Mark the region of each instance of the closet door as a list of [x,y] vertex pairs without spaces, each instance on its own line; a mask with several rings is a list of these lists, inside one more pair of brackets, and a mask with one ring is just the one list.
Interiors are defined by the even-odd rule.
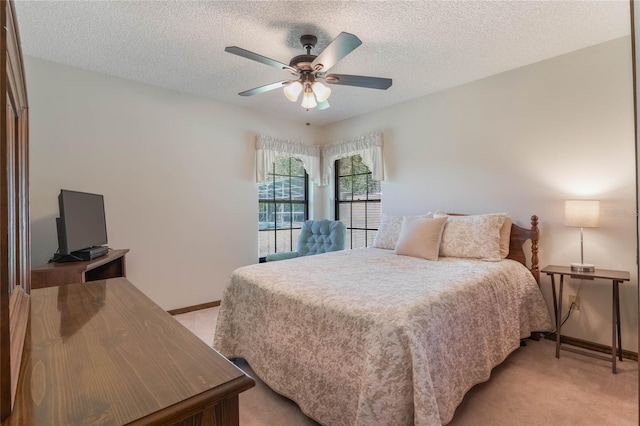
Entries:
[[20,364],[29,315],[30,269],[29,230],[28,159],[28,110],[22,57],[13,1],[4,1],[0,1],[0,27],[5,29],[0,36],[0,90],[5,93],[5,102],[1,104],[0,119],[0,420],[4,420],[11,412],[20,369]]

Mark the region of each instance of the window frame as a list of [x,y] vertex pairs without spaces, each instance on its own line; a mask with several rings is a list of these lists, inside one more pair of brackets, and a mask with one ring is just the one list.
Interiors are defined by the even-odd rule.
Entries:
[[[258,187],[258,219],[261,213],[260,209],[261,203],[267,203],[273,205],[274,213],[278,204],[289,204],[290,208],[290,219],[288,223],[289,227],[284,227],[278,228],[277,211],[274,216],[274,219],[272,228],[262,229],[258,228],[258,258],[260,263],[266,262],[266,256],[260,256],[260,232],[274,232],[274,253],[277,253],[278,231],[289,231],[289,239],[291,250],[294,250],[298,240],[293,241],[293,230],[302,228],[293,226],[294,220],[293,205],[302,205],[304,209],[304,220],[308,220],[309,214],[309,176],[303,165],[304,174],[304,200],[293,199],[292,194],[292,178],[299,178],[303,176],[297,175],[292,175],[292,160],[303,161],[294,156],[284,157],[288,159],[288,174],[276,173],[276,162],[274,161],[268,174],[269,180],[273,186],[273,197],[266,199],[260,198],[260,187]],[[288,198],[277,198],[276,183],[278,177],[289,179],[289,185]],[[268,181],[263,181],[258,184],[259,186]],[[259,219],[258,225],[261,223]]]
[[[380,190],[380,199],[369,199],[370,182],[377,181],[372,177],[372,172],[367,165],[368,172],[355,173],[353,161],[357,154],[348,157],[344,157],[335,161],[334,166],[335,175],[334,188],[334,214],[335,220],[341,220],[346,226],[349,237],[348,239],[351,247],[346,247],[346,249],[353,249],[353,230],[357,231],[361,230],[365,231],[364,247],[368,247],[368,233],[373,231],[377,233],[379,227],[373,228],[368,227],[368,205],[371,203],[381,203],[382,195]],[[340,204],[365,204],[365,212],[364,219],[365,227],[353,227],[353,208],[350,208],[349,224],[340,218]],[[354,192],[353,183],[356,176],[367,176],[366,187],[366,199],[354,200]],[[352,176],[351,200],[340,200],[340,178]],[[351,174],[341,174],[340,161],[347,160],[351,161]]]

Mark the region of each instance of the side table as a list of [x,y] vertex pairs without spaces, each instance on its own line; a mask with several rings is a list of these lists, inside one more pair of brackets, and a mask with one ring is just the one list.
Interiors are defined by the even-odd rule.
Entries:
[[[630,273],[627,271],[597,269],[592,272],[584,272],[574,271],[568,266],[549,265],[544,268],[539,272],[545,273],[551,277],[552,290],[556,324],[556,358],[559,358],[560,349],[612,362],[612,373],[616,374],[616,351],[618,354],[619,360],[622,361],[622,352],[620,322],[619,295],[619,284],[625,281],[630,281]],[[612,281],[612,335],[611,358],[570,347],[561,346],[562,306],[562,301],[564,278],[566,276],[573,278],[586,280],[603,279]],[[560,275],[560,282],[558,295],[558,299],[556,299],[555,275]]]

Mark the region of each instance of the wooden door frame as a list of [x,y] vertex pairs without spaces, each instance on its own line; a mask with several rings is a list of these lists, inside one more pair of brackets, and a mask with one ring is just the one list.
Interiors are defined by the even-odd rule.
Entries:
[[0,86],[5,94],[5,102],[0,104],[0,168],[3,172],[0,176],[0,420],[4,420],[12,411],[19,374],[23,347],[29,318],[30,268],[30,247],[28,164],[28,110],[23,61],[14,5],[11,0],[2,0],[0,4],[0,27],[5,29],[0,36]]

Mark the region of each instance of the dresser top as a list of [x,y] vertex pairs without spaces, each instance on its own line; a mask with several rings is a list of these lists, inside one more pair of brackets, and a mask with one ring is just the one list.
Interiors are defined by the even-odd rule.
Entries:
[[124,278],[105,280],[32,290],[31,296],[31,320],[25,343],[25,351],[13,414],[2,424],[70,424],[125,424],[142,419],[146,422],[189,408],[192,404],[220,399],[231,392],[236,394],[253,386],[254,381],[230,362],[190,332]]

